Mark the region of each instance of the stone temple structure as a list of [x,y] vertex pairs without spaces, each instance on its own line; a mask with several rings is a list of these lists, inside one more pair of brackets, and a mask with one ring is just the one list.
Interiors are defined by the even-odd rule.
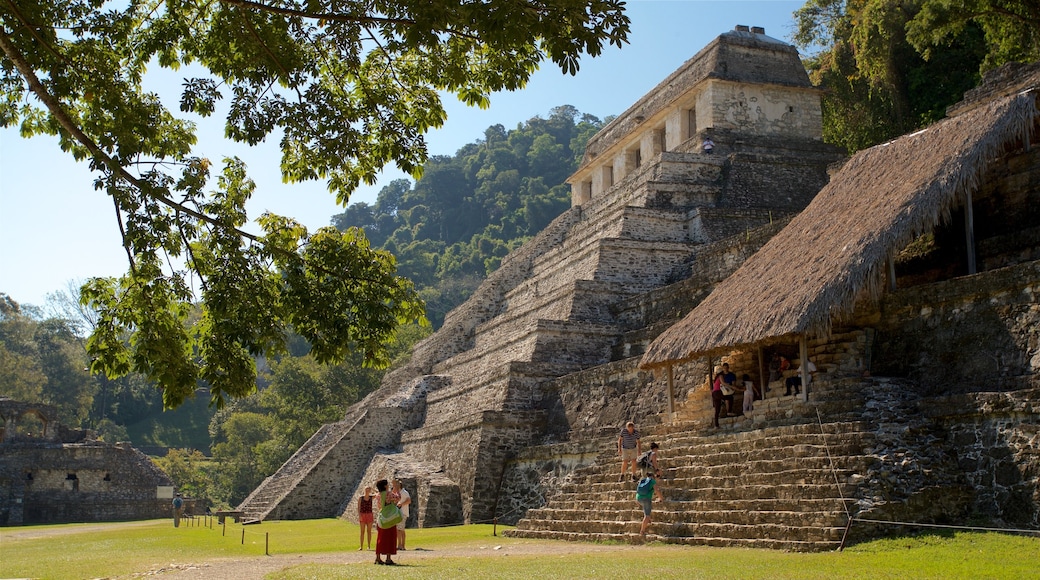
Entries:
[[[416,347],[408,364],[388,374],[380,389],[349,410],[343,421],[326,425],[239,506],[250,519],[352,517],[354,498],[379,477],[397,476],[413,494],[412,526],[493,521],[518,524],[516,535],[620,540],[639,530],[633,483],[617,481],[616,437],[628,419],[661,444],[668,503],[655,518],[654,532],[661,541],[819,549],[886,530],[873,520],[960,521],[971,516],[1036,528],[1040,511],[1037,396],[1040,355],[1038,162],[1036,112],[1016,101],[1011,115],[979,105],[1011,89],[981,90],[963,105],[958,143],[985,144],[973,158],[938,160],[976,170],[967,178],[936,177],[924,191],[976,191],[974,215],[943,195],[928,218],[905,219],[923,199],[911,190],[906,211],[866,228],[888,198],[844,173],[861,165],[822,143],[819,93],[811,86],[794,47],[765,35],[763,29],[740,26],[718,37],[590,140],[580,169],[571,178],[573,207],[505,260],[465,304],[449,313],[442,328]],[[766,363],[773,353],[814,361],[821,371],[800,397],[785,397],[778,381],[752,411],[711,428],[711,402],[704,382],[712,366],[723,360],[761,386],[768,381]],[[794,306],[774,317],[751,292],[779,280],[779,294],[814,306],[812,325],[785,330],[776,325],[800,310]],[[816,243],[797,236],[820,228],[800,223],[807,215],[825,223],[846,211],[861,225],[822,227],[848,242],[820,241],[817,261],[791,260]],[[939,219],[968,215],[979,225],[973,269],[963,270],[958,243],[965,229]],[[861,230],[879,232],[883,251],[861,252],[854,264],[824,259],[871,246]],[[686,345],[681,334],[691,312],[712,323]],[[868,282],[886,274],[890,284],[841,285],[842,273],[862,270]],[[810,281],[819,272],[839,281],[816,292]],[[746,273],[766,255],[768,281]],[[955,140],[916,143],[922,156]],[[1000,114],[1009,120],[997,130],[979,121]],[[908,164],[898,187],[920,172]],[[899,161],[873,153],[882,167]],[[708,137],[716,144],[711,154],[701,148]],[[961,359],[944,352],[956,345]]]
[[0,398],[0,507],[0,525],[15,525],[150,519],[168,516],[174,489],[172,481],[142,453],[127,444],[108,444],[94,439],[90,431],[66,428],[57,421],[57,409],[52,406],[19,402],[8,398]]

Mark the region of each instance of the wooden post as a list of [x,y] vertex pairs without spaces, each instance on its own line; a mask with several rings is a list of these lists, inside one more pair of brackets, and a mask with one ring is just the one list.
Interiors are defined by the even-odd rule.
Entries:
[[265,555],[269,555],[269,532],[265,532]]
[[674,421],[675,410],[674,391],[674,384],[673,367],[670,363],[667,367],[667,379],[668,401],[669,422]]
[[973,204],[971,191],[967,190],[965,196],[965,227],[967,254],[967,266],[969,275],[977,273],[973,216]]
[[802,334],[799,341],[800,358],[801,360],[799,370],[801,376],[802,388],[800,397],[802,401],[808,401],[809,391],[809,374],[807,369],[808,363],[808,353],[807,340],[806,336]]
[[894,256],[889,256],[887,263],[888,283],[888,287],[890,292],[895,292],[897,288],[896,286],[896,282],[895,261]]
[[226,519],[223,521],[222,536],[226,536]]
[[767,365],[764,359],[765,354],[763,348],[759,345],[757,348],[759,379],[760,385],[759,390],[763,401],[765,398],[765,389],[768,384]]
[[243,526],[241,537],[241,544],[244,545],[245,534],[246,532],[245,528]]

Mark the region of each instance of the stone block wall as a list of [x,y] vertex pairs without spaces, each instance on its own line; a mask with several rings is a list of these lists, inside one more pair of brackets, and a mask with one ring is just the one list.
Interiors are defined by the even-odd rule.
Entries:
[[338,443],[324,454],[320,460],[311,462],[301,467],[308,468],[303,476],[267,516],[268,519],[301,519],[326,517],[337,512],[343,501],[353,490],[376,450],[382,448],[394,448],[398,443],[401,430],[415,419],[412,409],[377,407],[368,409],[350,428]]
[[609,436],[585,439],[568,442],[527,447],[520,451],[514,459],[508,461],[499,494],[499,502],[496,514],[501,524],[513,525],[530,509],[543,506],[575,470],[591,464],[608,449],[613,449],[614,438]]
[[870,370],[875,375],[908,377],[921,384],[927,394],[942,394],[978,391],[1012,390],[1037,385],[1040,377],[1040,261],[1024,264],[902,290],[884,297],[877,323],[877,337]]
[[157,492],[159,487],[172,487],[172,481],[145,456],[137,450],[125,445],[114,446],[99,442],[73,444],[20,442],[11,442],[0,447],[0,525],[10,525],[150,519],[171,516],[170,499],[159,499]]
[[822,117],[819,93],[814,90],[798,90],[788,87],[755,83],[741,83],[721,81],[709,81],[705,94],[698,102],[698,113],[702,107],[709,110],[710,118],[710,127],[758,135],[791,136],[801,138],[822,135]]

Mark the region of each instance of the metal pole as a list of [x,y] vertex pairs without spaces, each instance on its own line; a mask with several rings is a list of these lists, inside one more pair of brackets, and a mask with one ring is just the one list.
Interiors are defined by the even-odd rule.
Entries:
[[225,519],[222,525],[222,536],[226,536],[226,519]]
[[242,529],[241,540],[241,544],[244,545],[245,533],[246,532],[244,528]]
[[265,555],[269,555],[269,532],[265,532]]

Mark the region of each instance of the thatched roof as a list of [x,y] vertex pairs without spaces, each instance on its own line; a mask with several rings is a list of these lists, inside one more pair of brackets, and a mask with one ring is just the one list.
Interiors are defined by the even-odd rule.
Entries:
[[822,335],[829,333],[832,319],[850,314],[857,296],[864,292],[875,302],[882,292],[887,259],[949,217],[951,210],[962,202],[965,192],[976,190],[988,161],[1001,154],[1007,147],[1023,141],[1039,117],[1035,90],[1000,99],[937,123],[924,130],[860,152],[853,156],[805,209],[682,320],[660,335],[649,347],[640,364],[643,369],[675,364],[757,343],[770,342],[805,334]]

